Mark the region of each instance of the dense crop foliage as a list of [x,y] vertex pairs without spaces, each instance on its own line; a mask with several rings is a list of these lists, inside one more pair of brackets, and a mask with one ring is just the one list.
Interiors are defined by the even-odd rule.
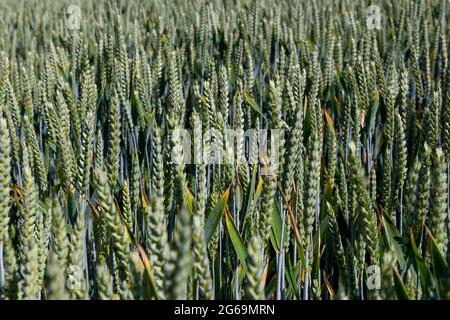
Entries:
[[416,0],[379,1],[380,28],[372,28],[368,0],[285,0],[189,1],[179,0],[93,1],[5,0],[0,2],[0,295],[2,299],[446,299],[450,299],[450,276],[448,242],[450,137],[450,4],[443,0]]

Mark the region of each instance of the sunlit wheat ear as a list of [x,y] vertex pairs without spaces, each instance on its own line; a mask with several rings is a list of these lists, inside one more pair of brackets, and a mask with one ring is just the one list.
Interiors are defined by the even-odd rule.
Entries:
[[431,193],[430,191],[431,204],[429,220],[430,229],[435,237],[438,244],[443,253],[446,254],[448,241],[447,230],[445,223],[446,217],[446,208],[448,205],[448,183],[443,151],[439,147],[432,156],[431,181]]

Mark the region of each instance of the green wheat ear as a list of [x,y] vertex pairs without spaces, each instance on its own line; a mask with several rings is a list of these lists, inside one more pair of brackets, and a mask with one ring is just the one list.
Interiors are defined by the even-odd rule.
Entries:
[[261,279],[263,268],[263,261],[264,255],[261,240],[258,235],[251,238],[249,246],[249,252],[248,271],[246,275],[247,279],[246,292],[246,298],[254,300],[260,300],[264,299],[264,290],[263,285]]
[[166,271],[165,271],[167,259],[169,252],[167,231],[165,225],[165,218],[163,206],[163,198],[156,194],[151,199],[150,203],[146,209],[145,215],[146,223],[146,247],[150,260],[153,265],[153,269],[158,296],[162,298],[165,296],[165,290],[164,285],[166,277]]
[[107,153],[106,166],[108,171],[108,175],[109,183],[113,190],[118,176],[119,172],[120,150],[120,134],[121,130],[120,125],[120,107],[119,101],[116,94],[114,94],[109,106],[108,125]]
[[198,184],[197,194],[193,218],[192,219],[193,260],[193,269],[195,273],[194,279],[197,281],[198,291],[198,298],[207,300],[213,298],[212,284],[212,280],[210,268],[210,262],[207,251],[207,245],[204,234],[205,234],[205,213],[207,196],[206,183],[206,166],[202,164],[197,166]]
[[119,212],[111,193],[107,178],[107,174],[103,171],[97,170],[95,174],[96,178],[96,189],[98,197],[98,201],[102,208],[103,221],[106,225],[113,240],[113,245],[114,253],[117,258],[118,264],[116,268],[121,282],[127,282],[129,279],[129,271],[128,260],[130,240],[127,232],[126,231]]
[[108,269],[105,263],[104,262],[100,262],[96,267],[96,277],[97,289],[98,299],[101,300],[114,300],[115,296],[113,290],[112,278],[111,277]]
[[83,258],[85,247],[85,221],[84,212],[79,211],[76,218],[69,244],[69,265],[66,272],[69,281],[73,281],[72,286],[68,288],[71,299],[86,299],[85,284],[85,274],[84,276],[85,268]]
[[173,242],[169,253],[169,257],[167,267],[167,275],[166,290],[168,299],[173,299],[177,300],[186,298],[186,287],[191,260],[191,250],[190,246],[191,240],[191,218],[189,213],[186,208],[181,208],[178,214],[176,228],[174,231]]
[[1,244],[7,235],[10,217],[9,213],[10,209],[11,176],[11,154],[9,134],[7,126],[6,120],[0,117],[0,242]]
[[432,157],[431,180],[431,190],[430,195],[431,201],[430,215],[429,219],[430,229],[443,253],[446,254],[447,250],[448,237],[447,234],[447,228],[445,223],[446,219],[446,208],[448,205],[448,196],[447,192],[448,188],[447,174],[443,152],[441,148],[437,148]]
[[47,264],[45,278],[45,283],[48,288],[48,299],[53,300],[68,300],[69,296],[66,289],[66,279],[64,269],[60,267],[58,259],[55,254],[51,253]]
[[1,289],[1,297],[6,300],[8,299],[13,300],[18,298],[18,285],[19,277],[18,262],[14,246],[12,240],[10,236],[6,235],[2,240],[3,250],[3,259],[4,277],[4,281],[3,285]]

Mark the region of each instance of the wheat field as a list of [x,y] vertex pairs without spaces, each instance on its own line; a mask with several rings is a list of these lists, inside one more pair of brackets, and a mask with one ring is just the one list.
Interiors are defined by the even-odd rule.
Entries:
[[449,202],[450,174],[450,2],[442,0],[406,0],[370,2],[363,0],[210,0],[95,1],[1,0],[0,5],[0,299],[79,299],[110,300],[173,299],[382,300],[450,299]]

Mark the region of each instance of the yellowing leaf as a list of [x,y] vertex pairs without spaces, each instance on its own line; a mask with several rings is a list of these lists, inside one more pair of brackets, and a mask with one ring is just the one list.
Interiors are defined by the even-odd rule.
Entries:
[[186,186],[184,190],[185,201],[188,209],[189,213],[193,214],[194,207],[193,202],[194,202],[194,198],[191,192],[187,186]]
[[155,281],[154,276],[152,270],[151,263],[144,249],[140,244],[136,242],[136,245],[139,251],[147,276],[147,280],[149,284],[149,286],[150,294],[154,296],[158,299],[159,298],[157,293]]
[[145,193],[146,192],[141,192],[141,199],[143,208],[146,209],[149,204],[149,201]]
[[336,295],[327,278],[324,278],[326,287],[328,292],[333,299],[337,298],[336,297]]
[[326,109],[323,109],[326,120],[328,124],[333,131],[335,131],[335,130],[332,118],[331,117]]

